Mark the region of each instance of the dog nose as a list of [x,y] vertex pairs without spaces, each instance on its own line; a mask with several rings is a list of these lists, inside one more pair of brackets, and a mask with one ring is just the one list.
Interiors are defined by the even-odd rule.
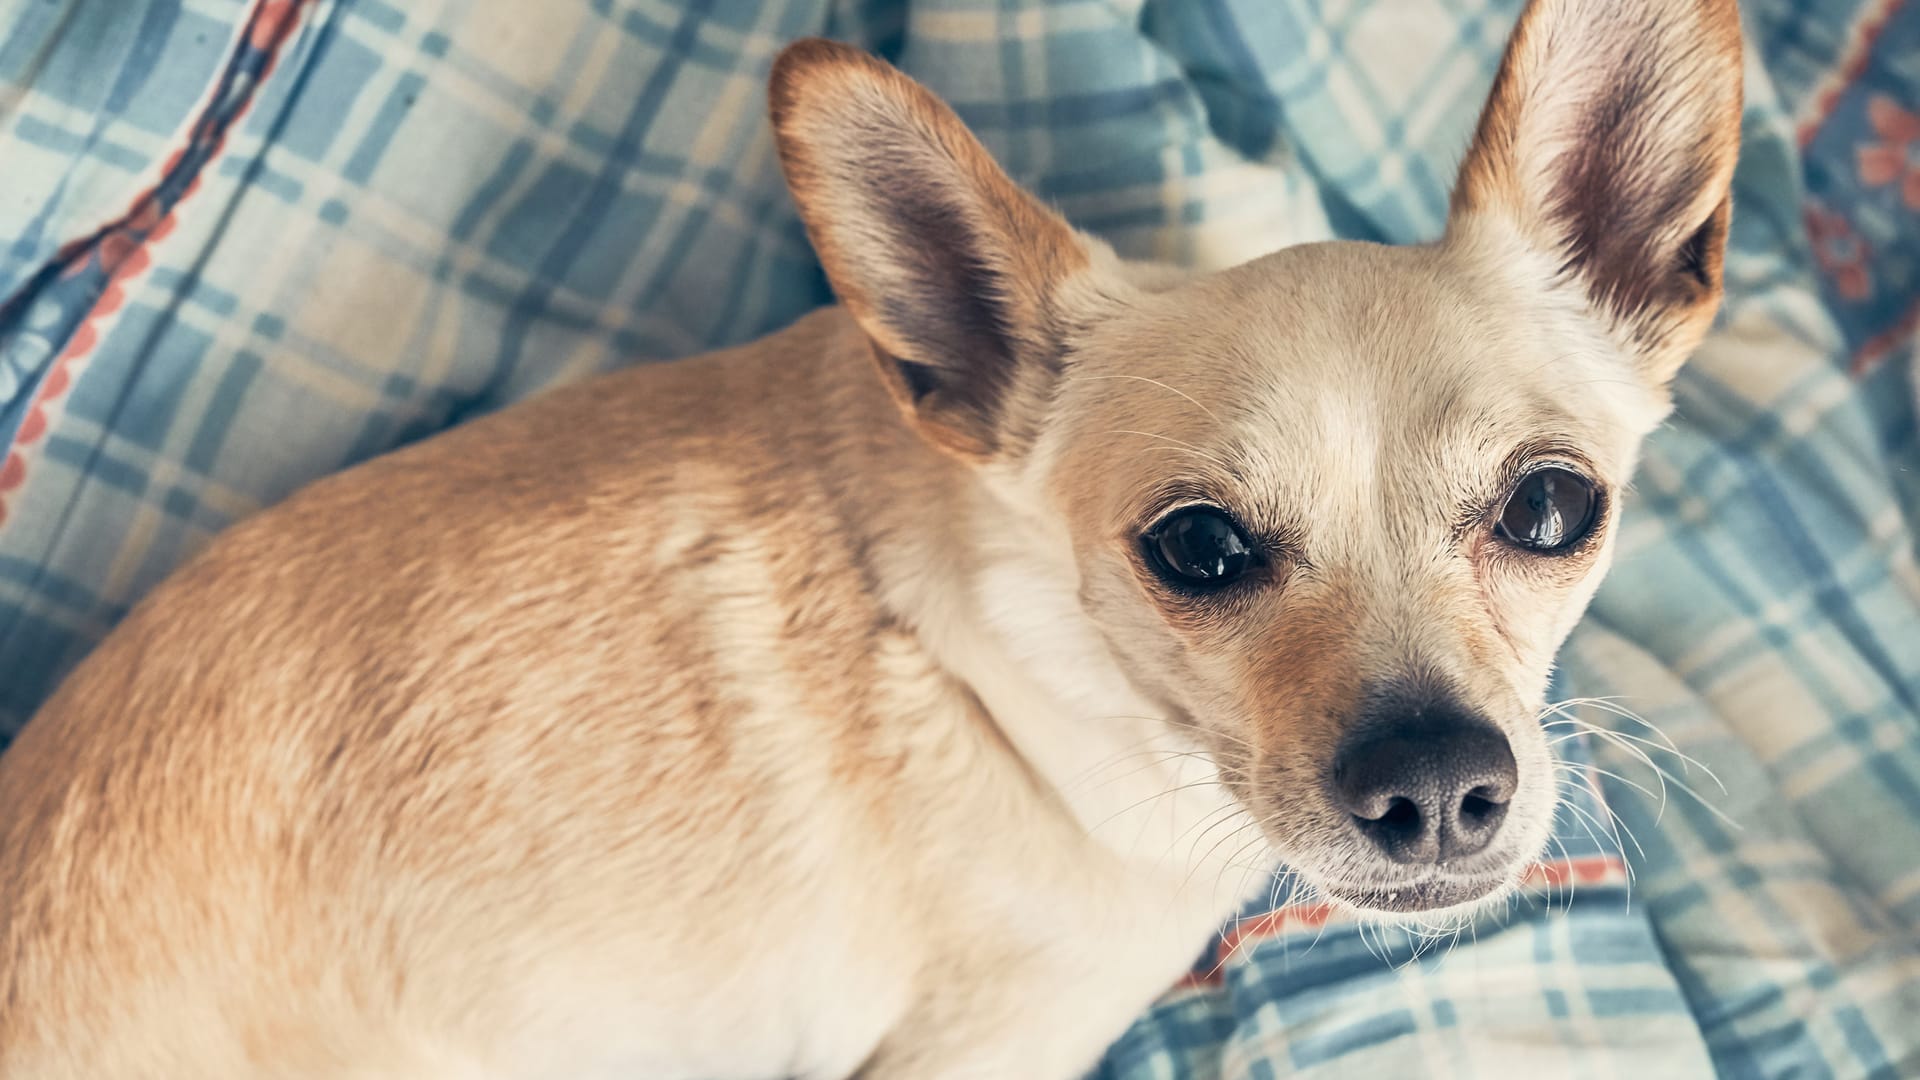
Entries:
[[1336,801],[1351,815],[1358,828],[1392,861],[1409,864],[1435,863],[1481,852],[1498,832],[1517,783],[1516,764],[1506,736],[1481,720],[1451,719],[1437,723],[1395,724],[1361,736],[1336,754],[1332,788]]

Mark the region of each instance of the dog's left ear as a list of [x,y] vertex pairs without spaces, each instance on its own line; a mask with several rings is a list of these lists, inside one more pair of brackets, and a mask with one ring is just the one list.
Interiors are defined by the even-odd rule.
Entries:
[[771,113],[782,167],[815,249],[840,300],[872,342],[885,383],[914,426],[933,444],[966,459],[984,460],[1016,451],[1030,438],[1036,404],[1042,401],[1061,360],[1062,295],[1067,281],[1089,265],[1091,247],[1067,223],[1014,184],[946,104],[891,66],[849,46],[812,38],[790,45],[776,60],[770,82]]
[[1470,230],[1490,216],[1503,217],[1525,243],[1554,262],[1631,351],[1644,379],[1659,387],[1668,383],[1703,337],[1718,305],[1742,110],[1742,44],[1735,0],[1531,0],[1511,38],[1453,195],[1449,234]]

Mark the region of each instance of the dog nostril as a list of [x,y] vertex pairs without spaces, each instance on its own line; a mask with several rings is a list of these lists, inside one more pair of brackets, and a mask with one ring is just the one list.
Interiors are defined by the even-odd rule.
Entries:
[[1487,785],[1480,785],[1471,789],[1460,801],[1458,819],[1453,830],[1457,846],[1465,853],[1484,847],[1504,820],[1508,807],[1504,794],[1506,790]]
[[1381,825],[1402,829],[1420,826],[1420,813],[1415,803],[1405,797],[1396,797],[1391,800],[1387,811],[1375,821]]
[[1483,786],[1474,789],[1464,796],[1461,803],[1461,816],[1468,821],[1483,821],[1497,811],[1503,811],[1505,806],[1504,800],[1495,800],[1492,790]]
[[1384,811],[1371,817],[1356,811],[1352,816],[1357,827],[1392,859],[1401,862],[1430,862],[1436,855],[1435,845],[1437,830],[1432,827],[1432,819],[1413,798],[1396,795],[1388,799]]

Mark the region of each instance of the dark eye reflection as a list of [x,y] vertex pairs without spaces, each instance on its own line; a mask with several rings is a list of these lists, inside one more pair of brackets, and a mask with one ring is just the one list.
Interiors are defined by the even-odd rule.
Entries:
[[1596,522],[1600,501],[1597,490],[1591,481],[1566,468],[1547,466],[1528,472],[1510,494],[1495,526],[1495,533],[1500,539],[1526,550],[1545,553],[1568,549],[1587,536]]
[[1253,545],[1231,518],[1218,509],[1204,506],[1177,511],[1155,525],[1142,539],[1150,560],[1161,577],[1173,586],[1190,589],[1207,589],[1220,587],[1242,576],[1255,562]]

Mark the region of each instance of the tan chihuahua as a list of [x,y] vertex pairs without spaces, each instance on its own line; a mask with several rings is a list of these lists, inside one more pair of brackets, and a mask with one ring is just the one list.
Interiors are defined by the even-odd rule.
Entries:
[[1601,578],[1639,442],[1669,410],[1668,384],[1716,310],[1741,112],[1741,42],[1733,0],[1534,0],[1514,34],[1461,175],[1445,239],[1427,247],[1307,244],[1207,277],[1126,264],[1014,186],[944,104],[879,60],[822,40],[792,45],[773,67],[771,101],[780,159],[841,304],[750,346],[567,388],[323,481],[225,535],[142,604],[72,676],[0,762],[0,1075],[9,1080],[250,1077],[1067,1078],[1084,1071],[1282,861],[1327,898],[1364,912],[1457,919],[1510,890],[1544,847],[1557,796],[1540,710],[1552,658]]

